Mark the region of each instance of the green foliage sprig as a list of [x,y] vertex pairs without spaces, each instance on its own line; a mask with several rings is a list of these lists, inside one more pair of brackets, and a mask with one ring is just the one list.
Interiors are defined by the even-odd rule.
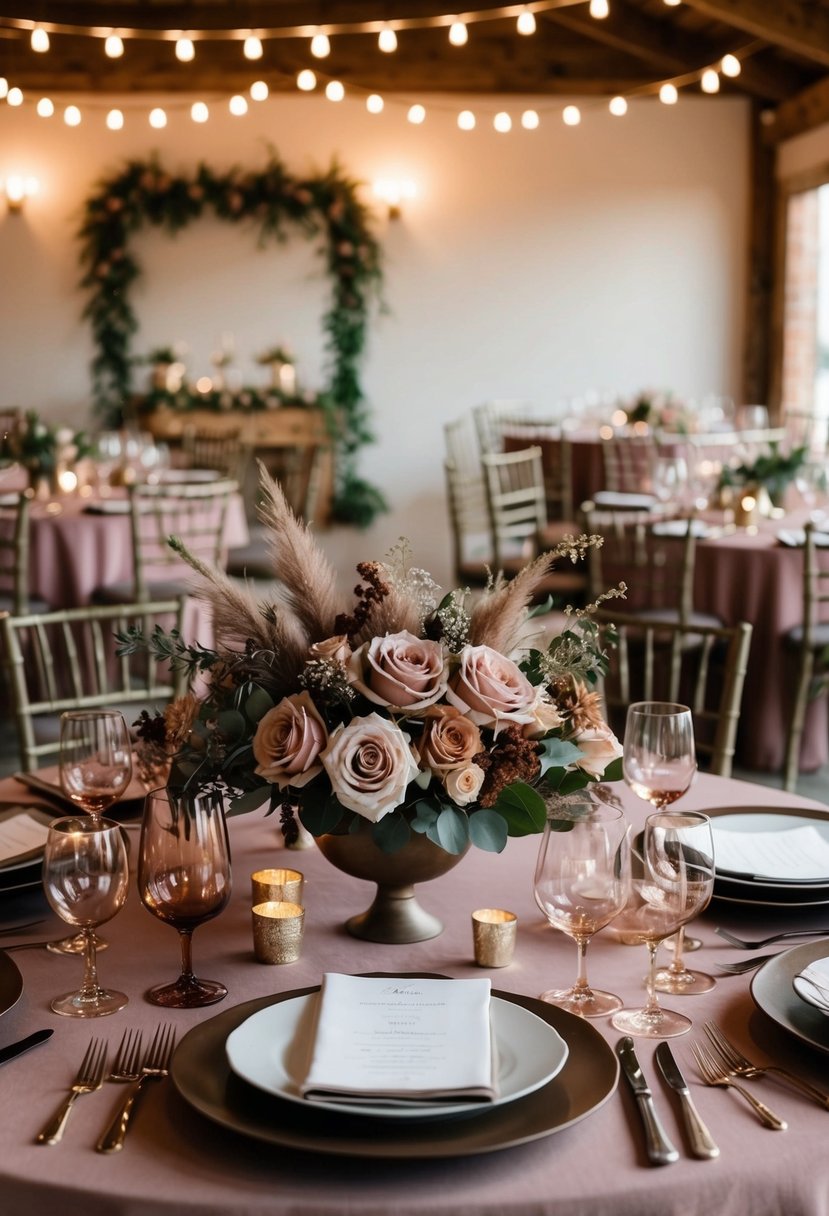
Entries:
[[755,484],[764,486],[772,497],[782,494],[806,463],[808,453],[805,446],[794,447],[787,452],[781,452],[779,442],[771,441],[766,452],[758,454],[753,461],[743,463],[734,468],[724,467],[720,479],[721,487]]

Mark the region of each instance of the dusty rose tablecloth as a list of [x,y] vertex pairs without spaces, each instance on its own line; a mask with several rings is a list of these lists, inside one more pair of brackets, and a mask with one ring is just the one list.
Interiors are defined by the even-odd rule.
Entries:
[[[772,1081],[750,1083],[790,1124],[787,1133],[767,1131],[735,1095],[697,1085],[689,1047],[704,1020],[713,1017],[749,1052],[789,1065],[829,1088],[829,1057],[795,1042],[753,1006],[746,977],[721,979],[710,995],[668,999],[694,1019],[695,1030],[672,1044],[693,1085],[694,1098],[723,1151],[713,1164],[688,1158],[661,1170],[648,1166],[634,1103],[625,1087],[584,1121],[543,1140],[486,1156],[421,1163],[330,1158],[255,1144],[214,1125],[191,1110],[168,1083],[148,1087],[123,1153],[108,1158],[95,1153],[92,1146],[120,1095],[114,1084],[79,1100],[61,1145],[46,1149],[31,1141],[60,1098],[93,1031],[115,1047],[126,1025],[152,1029],[164,1016],[141,998],[147,985],[175,975],[178,959],[176,934],[145,912],[133,888],[126,907],[104,930],[112,945],[100,958],[101,978],[131,995],[125,1011],[94,1023],[63,1019],[49,1012],[49,999],[78,981],[80,961],[33,950],[13,955],[26,981],[20,1003],[0,1018],[0,1046],[43,1026],[56,1028],[50,1043],[0,1068],[0,1206],[5,1216],[178,1216],[183,1212],[215,1216],[629,1216],[819,1216],[829,1210],[829,1113]],[[575,944],[546,926],[532,899],[532,878],[538,837],[511,840],[500,857],[473,850],[453,872],[420,888],[420,901],[447,924],[442,937],[412,946],[384,946],[352,940],[340,927],[346,916],[367,906],[373,888],[333,869],[316,849],[286,853],[276,850],[276,823],[257,814],[231,821],[235,890],[222,917],[196,930],[194,954],[197,972],[226,981],[231,994],[221,1006],[171,1015],[182,1033],[233,1004],[319,982],[324,971],[435,971],[458,977],[489,974],[496,988],[531,995],[574,978]],[[249,875],[256,867],[290,864],[306,873],[307,927],[302,960],[288,967],[267,967],[253,962],[249,916]],[[695,925],[705,948],[689,957],[698,969],[743,956],[712,934],[717,923],[758,936],[799,923],[829,923],[829,914],[778,915],[758,907],[741,915],[724,904]],[[470,911],[488,905],[510,908],[520,917],[515,960],[507,969],[485,973],[472,966]],[[642,1002],[645,949],[621,946],[598,935],[588,954],[590,979],[637,1005]],[[783,796],[767,788],[702,775],[682,805],[699,808],[779,804]],[[677,1107],[655,1073],[652,1044],[639,1040],[638,1049],[664,1123],[678,1145],[684,1145]],[[632,824],[639,825],[647,811],[626,791],[622,791]],[[52,918],[26,935],[43,937],[62,928]],[[594,1024],[613,1046],[619,1037],[604,1018]],[[25,918],[27,907],[2,904],[0,912]],[[20,792],[10,780],[0,784],[0,799]],[[787,805],[814,805],[788,796]]]

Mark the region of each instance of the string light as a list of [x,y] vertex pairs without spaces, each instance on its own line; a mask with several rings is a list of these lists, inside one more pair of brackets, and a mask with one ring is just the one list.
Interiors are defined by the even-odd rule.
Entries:
[[398,42],[395,31],[388,23],[384,23],[380,31],[378,38],[378,46],[381,52],[388,53],[392,53],[397,50]]
[[460,129],[466,131],[473,130],[476,125],[476,119],[474,113],[469,110],[464,110],[459,113],[457,120],[457,124]]
[[625,98],[621,96],[615,96],[610,100],[608,108],[611,115],[618,117],[624,116],[627,112],[628,108],[628,104]]
[[540,124],[539,114],[535,110],[529,109],[522,113],[521,120],[521,126],[526,130],[537,130]]
[[500,133],[506,133],[510,131],[512,127],[512,121],[510,115],[506,112],[502,111],[497,113],[494,117],[493,122],[493,126],[496,131]]
[[9,87],[7,79],[4,77],[0,77],[0,100],[6,98],[9,91]]
[[201,101],[197,101],[192,104],[190,112],[193,121],[200,124],[207,122],[209,117],[209,110],[207,104]]
[[326,58],[330,53],[330,41],[328,37],[325,33],[319,31],[311,38],[310,48],[311,54],[317,58]]
[[8,89],[6,99],[8,106],[17,107],[22,105],[24,99],[22,90],[18,87],[15,86]]
[[366,108],[370,114],[378,114],[382,112],[384,108],[384,99],[378,94],[370,94],[366,99]]
[[536,31],[536,20],[532,11],[526,7],[519,13],[516,24],[517,32],[521,35],[526,36],[533,35]]
[[663,0],[665,5],[671,7],[677,7],[681,4],[682,0]]
[[124,53],[124,44],[122,39],[119,35],[112,33],[106,37],[104,44],[104,52],[107,57],[115,59],[121,57]]
[[40,26],[36,26],[32,31],[30,41],[31,48],[34,52],[41,53],[49,52],[50,44],[50,40],[47,31]]
[[589,11],[591,17],[599,20],[607,18],[609,14],[609,5],[608,0],[590,0]]
[[249,60],[257,60],[262,58],[263,54],[263,46],[259,37],[250,33],[244,40],[243,51],[244,57]]
[[330,80],[325,87],[325,95],[327,99],[333,102],[341,102],[345,96],[345,89],[343,83],[337,80]]
[[710,68],[703,72],[700,83],[702,91],[708,94],[714,94],[718,92],[720,88],[720,81],[718,73],[714,69]]
[[251,85],[249,90],[252,100],[259,102],[266,100],[269,95],[269,88],[266,81],[258,80]]
[[741,71],[741,64],[739,59],[733,54],[726,54],[722,59],[720,65],[720,69],[725,76],[732,78],[739,76]]
[[106,124],[107,128],[114,131],[123,129],[124,125],[124,117],[123,113],[120,109],[114,108],[109,111],[106,117]]
[[468,32],[467,25],[461,21],[453,21],[450,26],[449,31],[449,41],[453,46],[458,47],[465,45],[468,41]]
[[296,82],[298,88],[302,91],[310,92],[316,88],[317,81],[315,73],[309,69],[303,69],[298,74]]
[[246,99],[241,95],[233,95],[228,104],[229,112],[233,115],[238,117],[247,114],[248,110],[248,104]]
[[149,124],[155,129],[161,129],[167,126],[167,116],[165,110],[159,107],[155,107],[150,111],[149,118]]
[[576,126],[580,124],[581,120],[581,113],[578,107],[574,105],[566,105],[562,112],[562,118],[565,125],[572,126]]
[[175,54],[177,59],[182,62],[191,62],[195,56],[195,49],[193,41],[189,38],[185,37],[181,37],[177,39],[175,46]]
[[36,110],[39,117],[48,118],[53,116],[55,108],[53,102],[48,97],[43,97],[38,100]]
[[64,121],[67,126],[74,127],[80,125],[82,118],[81,113],[78,107],[74,105],[68,105],[64,111]]
[[678,99],[678,92],[675,86],[671,83],[665,83],[660,87],[659,94],[659,101],[666,105],[673,105],[677,103]]
[[407,115],[408,121],[414,125],[420,125],[425,121],[426,113],[424,106],[420,104],[414,104],[409,109]]

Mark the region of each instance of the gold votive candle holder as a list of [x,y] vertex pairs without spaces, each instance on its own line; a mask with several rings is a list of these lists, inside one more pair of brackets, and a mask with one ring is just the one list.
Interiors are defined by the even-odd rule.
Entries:
[[303,899],[304,875],[297,870],[284,868],[261,869],[251,875],[252,893],[252,901],[254,905],[271,901],[289,902],[302,905]]
[[305,912],[301,905],[292,902],[271,900],[254,905],[252,909],[253,939],[255,957],[259,962],[269,964],[283,964],[295,962],[300,958],[304,926]]
[[514,913],[501,909],[488,908],[475,910],[472,914],[473,942],[475,963],[480,967],[496,968],[508,966],[513,958],[517,929],[517,917]]

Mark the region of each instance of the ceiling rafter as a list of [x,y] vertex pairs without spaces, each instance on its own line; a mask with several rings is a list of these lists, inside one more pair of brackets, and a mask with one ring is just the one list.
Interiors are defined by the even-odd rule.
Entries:
[[717,20],[774,43],[829,68],[829,9],[824,4],[806,3],[800,0],[706,0],[683,0],[688,7]]

